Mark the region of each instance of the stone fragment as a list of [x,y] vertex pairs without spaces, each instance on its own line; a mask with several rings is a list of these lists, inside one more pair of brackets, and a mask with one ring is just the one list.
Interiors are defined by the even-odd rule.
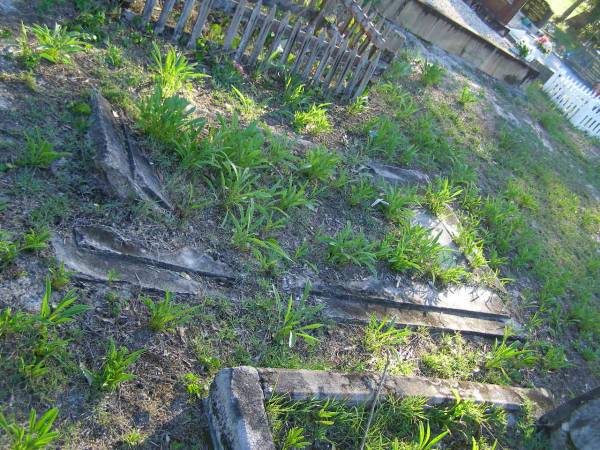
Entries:
[[108,273],[113,270],[117,275],[117,281],[123,281],[147,289],[186,294],[197,294],[202,290],[199,283],[191,279],[188,275],[157,267],[152,266],[143,262],[125,259],[117,254],[95,252],[79,247],[70,239],[63,239],[55,234],[52,239],[52,243],[57,259],[65,264],[67,268],[90,280],[105,282],[109,280]]
[[172,209],[172,204],[162,191],[159,180],[149,162],[135,147],[126,134],[124,127],[116,112],[112,110],[110,103],[100,94],[96,92],[92,98],[92,112],[89,133],[89,138],[96,152],[95,159],[96,166],[101,173],[110,192],[123,199],[137,198],[157,204],[166,209]]
[[257,369],[250,367],[240,367],[223,369],[217,373],[211,387],[208,399],[208,411],[209,423],[213,444],[216,450],[275,450],[274,444],[264,406],[264,395],[259,380]]
[[390,165],[381,164],[371,160],[367,165],[374,177],[395,185],[404,185],[408,186],[421,185],[425,185],[430,182],[430,178],[425,174],[416,170],[410,169],[406,169]]
[[[478,403],[487,402],[510,411],[519,411],[525,400],[532,401],[534,408],[533,415],[537,417],[552,407],[553,403],[550,393],[544,389],[528,389],[471,382],[417,377],[387,376],[383,384],[381,394],[382,396],[392,395],[397,397],[422,396],[427,398],[429,404],[438,404],[455,400],[454,389],[465,400],[471,400]],[[313,399],[329,399],[346,400],[354,404],[372,401],[380,381],[380,373],[344,373],[325,371],[259,368],[258,372],[265,399],[269,398],[274,394],[287,394],[294,400]]]
[[154,250],[146,248],[138,242],[123,237],[113,229],[107,226],[89,225],[74,228],[74,234],[76,242],[79,247],[86,248],[102,253],[118,255],[125,259],[133,260],[163,268],[180,272],[189,272],[219,279],[231,280],[236,279],[229,267],[197,249],[185,247],[175,251],[166,251]]

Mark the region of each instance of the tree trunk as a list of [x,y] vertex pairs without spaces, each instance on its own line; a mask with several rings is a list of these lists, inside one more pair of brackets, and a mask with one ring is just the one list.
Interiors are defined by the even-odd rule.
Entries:
[[579,7],[586,0],[575,0],[575,1],[560,17],[557,22],[559,23],[563,22],[571,15],[573,11]]

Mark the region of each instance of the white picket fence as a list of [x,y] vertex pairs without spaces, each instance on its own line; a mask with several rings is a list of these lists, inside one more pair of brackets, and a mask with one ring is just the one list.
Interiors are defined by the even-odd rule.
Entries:
[[570,76],[561,72],[557,72],[543,85],[543,89],[557,106],[562,111],[575,127],[588,133],[592,136],[600,137],[600,97],[597,97],[592,90]]

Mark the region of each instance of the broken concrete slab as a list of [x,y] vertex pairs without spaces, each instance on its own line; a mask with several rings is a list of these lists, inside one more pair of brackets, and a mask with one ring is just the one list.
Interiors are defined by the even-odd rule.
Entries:
[[107,254],[118,255],[125,259],[136,261],[179,272],[189,272],[224,280],[232,280],[236,278],[231,269],[225,264],[216,260],[197,249],[184,247],[176,251],[165,251],[149,249],[134,240],[124,238],[117,231],[110,227],[98,225],[77,226],[74,230],[75,241],[78,247],[88,249]]
[[391,184],[408,186],[421,185],[426,185],[430,183],[430,178],[425,174],[416,170],[410,169],[406,169],[395,166],[382,164],[371,160],[367,165],[371,172],[373,177],[376,179],[382,180]]
[[[538,417],[553,407],[552,395],[546,389],[528,389],[471,382],[417,377],[389,376],[384,380],[381,395],[386,396],[390,395],[404,397],[420,395],[427,398],[430,405],[455,401],[454,389],[458,392],[462,399],[475,401],[479,403],[486,402],[510,411],[519,411],[526,400],[534,404],[534,416]],[[325,371],[259,368],[258,372],[265,400],[276,394],[289,395],[293,400],[314,399],[328,399],[345,400],[355,404],[373,401],[380,381],[380,374],[372,373],[344,373]]]
[[[323,312],[334,321],[364,324],[368,323],[373,315],[379,320],[387,319],[394,320],[395,324],[412,327],[426,326],[431,329],[441,331],[459,332],[466,334],[488,337],[501,338],[507,325],[510,321],[505,322],[491,319],[479,318],[432,310],[417,310],[409,305],[403,304],[394,305],[377,303],[361,300],[344,299],[324,297],[320,299],[326,306]],[[510,322],[511,328],[518,329],[518,325]]]
[[116,281],[123,281],[146,289],[186,294],[199,294],[202,286],[196,281],[192,279],[188,275],[157,267],[141,262],[124,259],[117,254],[107,254],[94,252],[77,246],[71,239],[64,239],[55,234],[51,240],[57,259],[64,264],[67,269],[75,271],[80,277],[88,280],[105,282],[109,281],[109,272],[114,271],[118,274]]
[[209,425],[214,446],[218,450],[276,450],[264,406],[264,395],[260,383],[258,372],[256,368],[243,366],[234,368],[227,368],[219,371],[212,382],[209,396],[207,400],[208,406]]
[[137,150],[126,133],[125,128],[117,113],[112,108],[109,102],[97,91],[92,97],[92,112],[88,135],[92,145],[96,152],[95,159],[96,166],[102,174],[107,187],[110,192],[123,199],[137,198],[157,204],[164,208],[169,209],[173,208],[170,201],[162,191],[158,177],[148,160]]
[[[408,308],[412,307],[417,310],[447,312],[472,317],[488,318],[500,321],[505,321],[509,319],[509,315],[500,297],[487,288],[463,285],[448,287],[442,290],[429,283],[411,279],[404,279],[395,285],[372,277],[359,281],[353,281],[337,284],[329,284],[318,281],[312,284],[311,292],[317,296],[374,303],[385,304],[392,306],[404,305]],[[302,287],[305,283],[298,283],[298,288]]]

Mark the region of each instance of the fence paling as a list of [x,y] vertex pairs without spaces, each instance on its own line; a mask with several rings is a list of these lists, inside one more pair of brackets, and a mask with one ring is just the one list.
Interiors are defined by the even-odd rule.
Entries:
[[[285,64],[294,56],[291,71],[312,84],[319,85],[325,90],[351,99],[361,95],[374,72],[385,44],[382,32],[368,19],[369,6],[362,8],[353,0],[341,0],[345,8],[345,16],[338,21],[338,25],[331,25],[326,28],[321,28],[326,11],[332,10],[337,0],[327,0],[318,15],[307,23],[303,11],[296,15],[293,25],[290,24],[291,14],[289,8],[282,22],[276,19],[277,6],[273,4],[268,14],[261,14],[262,0],[258,1],[252,9],[247,4],[247,0],[240,0],[232,10],[233,14],[221,48],[226,52],[231,52],[234,61],[247,63],[250,67],[255,66],[261,53],[265,51],[264,63],[268,62],[284,42],[283,50],[278,59],[279,64]],[[186,45],[187,49],[194,49],[203,32],[214,0],[185,0],[171,38],[174,43],[179,41],[194,10],[198,10]],[[156,34],[162,34],[178,0],[165,0],[154,28]],[[146,0],[142,15],[142,25],[146,26],[152,18],[157,0]],[[267,51],[264,47],[267,38],[273,30],[274,37]],[[234,52],[232,47],[237,35],[240,42]],[[251,48],[250,55],[246,57],[245,52]]]
[[566,74],[557,72],[544,84],[543,89],[549,97],[571,122],[576,127],[587,132],[593,136],[600,136],[600,100],[591,89],[586,87]]

